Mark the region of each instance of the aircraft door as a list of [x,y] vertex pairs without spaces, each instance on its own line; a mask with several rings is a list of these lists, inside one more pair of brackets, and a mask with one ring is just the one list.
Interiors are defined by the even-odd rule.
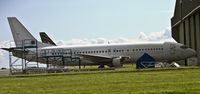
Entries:
[[108,56],[113,56],[113,53],[111,49],[106,50],[108,51]]
[[112,50],[113,54],[112,52],[113,56],[111,57],[117,57],[117,49],[115,48]]

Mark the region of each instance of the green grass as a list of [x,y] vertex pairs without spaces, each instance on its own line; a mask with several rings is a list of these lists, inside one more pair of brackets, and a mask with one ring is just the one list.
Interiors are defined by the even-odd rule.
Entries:
[[74,72],[65,73],[49,74],[42,74],[24,75],[4,76],[0,76],[0,94],[136,94],[134,93],[145,94],[147,93],[154,94],[196,94],[200,93],[200,67],[192,67],[170,68],[147,69],[141,70],[136,70],[134,66],[128,65],[124,68],[116,69],[117,70],[96,71]]

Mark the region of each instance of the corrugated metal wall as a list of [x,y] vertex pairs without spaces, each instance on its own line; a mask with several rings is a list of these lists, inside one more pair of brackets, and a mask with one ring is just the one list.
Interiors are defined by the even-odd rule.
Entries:
[[181,4],[180,2],[181,0],[177,0],[176,3],[174,15],[171,20],[172,31],[172,35],[174,39],[178,42],[186,45],[191,48],[196,50],[198,54],[197,53],[198,63],[199,67],[200,65],[200,0],[182,0],[182,2]]

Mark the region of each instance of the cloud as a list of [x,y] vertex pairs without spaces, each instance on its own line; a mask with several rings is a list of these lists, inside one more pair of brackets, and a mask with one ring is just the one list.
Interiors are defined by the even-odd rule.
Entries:
[[149,34],[145,34],[144,32],[140,32],[139,37],[137,38],[129,39],[122,37],[120,37],[113,39],[110,40],[105,38],[87,39],[74,39],[66,41],[62,40],[56,41],[56,44],[59,45],[89,45],[94,44],[92,45],[99,44],[108,44],[108,42],[112,44],[123,43],[139,43],[143,42],[141,43],[152,42],[167,42],[165,41],[172,42],[177,42],[172,38],[171,33],[171,28],[169,27],[159,32],[152,32]]
[[140,32],[139,40],[142,40],[152,42],[163,42],[168,41],[175,42],[175,41],[172,37],[171,32],[171,28],[169,27],[167,28],[166,28],[163,30],[159,32],[152,32],[148,35],[143,32]]
[[[9,56],[8,52],[3,50],[0,50],[0,68],[4,67],[8,68],[9,66],[8,61],[9,63],[8,59],[9,60],[8,58]],[[14,42],[12,41],[1,41],[0,44],[0,48],[6,48],[13,47],[14,46]]]
[[[57,45],[89,45],[104,44],[108,44],[108,42],[112,44],[125,43],[138,43],[161,42],[167,42],[165,41],[171,42],[175,42],[175,41],[171,36],[171,31],[170,27],[169,27],[159,32],[152,32],[149,34],[143,33],[145,32],[140,32],[139,37],[137,38],[128,39],[123,37],[119,37],[114,39],[98,38],[94,39],[78,39],[66,40],[68,41],[61,40],[55,41]],[[8,59],[9,61],[8,56],[8,52],[3,50],[0,50],[0,69],[1,67],[5,67],[7,68],[9,67],[8,64],[9,66]],[[14,42],[12,41],[1,41],[0,44],[0,48],[9,48],[11,44],[12,48],[14,46]]]

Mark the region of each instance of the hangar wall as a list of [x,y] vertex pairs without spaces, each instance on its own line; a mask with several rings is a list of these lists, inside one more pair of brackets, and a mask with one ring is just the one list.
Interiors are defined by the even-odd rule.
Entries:
[[186,46],[191,48],[197,51],[197,56],[196,56],[198,60],[198,66],[200,66],[200,0],[176,0],[175,11],[174,10],[174,15],[171,20],[172,33],[172,37],[178,42],[186,45]]

